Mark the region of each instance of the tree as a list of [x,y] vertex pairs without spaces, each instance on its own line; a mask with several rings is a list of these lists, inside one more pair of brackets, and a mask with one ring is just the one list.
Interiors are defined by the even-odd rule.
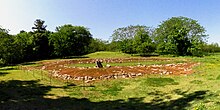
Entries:
[[33,39],[33,53],[34,51],[33,57],[36,57],[36,59],[43,59],[48,58],[50,50],[49,45],[49,40],[48,38],[50,34],[50,32],[46,30],[46,28],[47,26],[43,24],[46,22],[40,19],[36,19],[36,21],[34,23],[34,27],[31,28],[35,31],[32,33]]
[[171,54],[183,56],[186,55],[201,55],[202,50],[202,46],[205,42],[207,36],[205,33],[206,30],[198,23],[198,21],[185,17],[173,17],[165,21],[163,21],[161,25],[159,25],[154,34],[155,38],[154,41],[156,42],[157,46],[157,51],[162,54]]
[[2,26],[0,26],[0,31],[1,33],[5,33],[8,34],[9,30],[2,28]]
[[205,44],[202,49],[203,49],[203,51],[207,53],[211,53],[220,52],[220,48],[218,44],[219,43],[212,43],[210,44]]
[[14,41],[13,37],[8,34],[8,30],[7,32],[6,29],[0,28],[0,64],[7,64],[11,62],[13,60],[11,60],[12,58],[10,57],[13,57],[12,49],[15,49],[13,48],[12,48],[12,44]]
[[53,55],[62,57],[66,56],[75,55],[80,55],[84,54],[88,52],[88,47],[92,38],[92,36],[88,30],[89,29],[82,26],[81,26],[64,25],[56,28],[56,32],[51,35],[50,38],[50,45],[53,45],[54,49],[54,51]]
[[120,43],[120,47],[118,48],[120,48],[122,52],[130,54],[134,54],[137,53],[135,47],[135,46],[133,42],[135,40],[131,39],[125,39],[125,40],[118,42]]
[[106,50],[109,51],[116,51],[114,52],[120,51],[120,47],[119,49],[120,45],[121,44],[117,41],[113,41],[109,43],[105,46],[107,47]]
[[44,59],[49,57],[50,52],[49,41],[48,37],[50,36],[51,32],[47,31],[46,31],[43,33],[34,32],[32,35],[33,37],[33,49],[34,55],[36,58],[37,59]]
[[16,45],[16,48],[17,52],[16,50],[17,55],[17,59],[18,63],[21,63],[22,62],[35,60],[33,51],[33,37],[31,33],[30,32],[20,31],[20,33],[18,33],[18,34],[14,36],[14,45]]
[[90,53],[91,53],[99,51],[106,51],[107,50],[107,46],[108,42],[100,39],[92,39],[89,45],[89,50],[88,48],[89,52]]
[[38,32],[42,32],[46,31],[46,27],[48,26],[43,24],[46,22],[40,19],[36,19],[36,21],[34,23],[34,27],[32,27],[33,30]]
[[[0,33],[0,64],[8,65],[9,64],[15,64],[21,62],[22,58],[20,57],[22,56],[20,52],[20,51],[24,51],[18,47],[22,47],[17,42],[16,36],[8,34],[8,31],[5,29],[0,29],[1,30]],[[23,45],[26,42],[22,42]]]
[[145,53],[149,53],[153,51],[152,39],[151,38],[153,31],[150,27],[137,25],[136,26],[132,26],[131,24],[131,26],[119,28],[115,30],[111,37],[112,37],[112,42],[116,42],[119,43],[119,47],[122,52],[132,54],[137,53],[141,53],[141,54]]
[[24,31],[21,31],[19,34],[15,35],[10,35],[4,32],[0,32],[0,57],[1,61],[0,62],[3,64],[15,64],[27,61],[30,61],[35,60],[33,56],[33,53],[32,36],[31,34]]
[[135,48],[136,52],[141,54],[145,54],[154,52],[155,48],[151,38],[150,39],[149,32],[142,29],[141,29],[139,30],[138,30],[134,38],[134,41],[133,41]]
[[122,41],[128,39],[133,39],[136,34],[138,30],[143,30],[150,33],[148,34],[151,34],[152,30],[151,28],[143,25],[134,25],[136,26],[131,25],[130,26],[119,28],[115,30],[114,31],[111,37],[112,37],[112,41]]

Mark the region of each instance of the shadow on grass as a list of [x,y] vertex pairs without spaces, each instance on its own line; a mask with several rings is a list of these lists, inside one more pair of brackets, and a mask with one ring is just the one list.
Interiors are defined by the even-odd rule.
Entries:
[[16,70],[16,68],[10,67],[6,68],[0,68],[0,71],[4,71],[11,70]]
[[139,55],[142,57],[156,57],[160,55],[158,54],[154,54],[150,55]]
[[6,72],[0,72],[0,76],[5,76],[5,75],[10,73]]
[[90,58],[86,56],[67,56],[65,57],[52,57],[49,59],[46,60],[57,59],[77,59]]
[[82,56],[66,56],[68,57],[64,57],[64,59],[79,59],[84,58],[88,58],[90,57]]
[[37,63],[31,62],[24,62],[26,63],[22,63],[20,64],[25,66],[26,64],[26,66],[29,65],[33,65]]
[[161,55],[154,53],[156,54],[151,53],[153,54],[148,53],[150,54],[141,54],[131,55],[134,56],[147,57],[156,57]]
[[157,87],[169,85],[177,85],[180,83],[176,82],[175,81],[175,80],[171,78],[147,78],[143,83],[143,85],[147,84],[149,86]]
[[[210,95],[207,91],[196,91],[191,93],[183,92],[179,91],[181,90],[177,90],[177,92],[182,94],[182,97],[174,100],[168,101],[164,101],[164,97],[169,95],[162,92],[158,91],[150,93],[147,95],[152,95],[155,97],[151,102],[147,103],[143,102],[144,98],[145,97],[139,98],[130,98],[127,100],[115,100],[107,101],[93,102],[86,98],[78,99],[79,98],[65,97],[60,97],[56,99],[47,98],[45,97],[49,91],[53,88],[58,88],[54,86],[47,86],[40,84],[36,80],[26,81],[13,80],[9,81],[6,81],[8,82],[2,81],[0,83],[0,109],[3,110],[11,110],[15,109],[20,110],[46,110],[50,109],[55,110],[146,110],[147,109],[152,110],[150,109],[160,110],[164,109],[169,110],[183,110],[190,106],[192,101],[202,100]],[[53,93],[48,95],[53,96]],[[161,99],[159,97],[163,96]],[[169,98],[170,97],[165,97],[165,98]]]

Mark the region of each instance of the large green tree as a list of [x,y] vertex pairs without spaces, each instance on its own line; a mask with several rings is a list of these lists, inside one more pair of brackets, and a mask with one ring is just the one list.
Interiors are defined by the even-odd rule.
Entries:
[[33,39],[31,34],[24,31],[21,31],[19,34],[15,35],[11,35],[5,32],[0,32],[0,57],[1,61],[0,62],[3,64],[15,64],[27,61],[31,61],[36,60],[33,53]]
[[51,35],[50,38],[50,45],[53,45],[54,49],[54,53],[53,55],[57,56],[61,56],[61,57],[65,56],[76,55],[80,55],[84,54],[88,52],[88,47],[92,38],[92,36],[89,31],[88,28],[86,28],[82,26],[73,26],[69,24],[70,25],[66,25],[60,26],[56,28],[56,32]]
[[154,39],[157,45],[157,50],[159,53],[166,54],[171,54],[183,56],[186,55],[201,55],[202,49],[202,45],[205,43],[207,36],[205,33],[206,32],[205,28],[198,23],[199,22],[190,18],[179,16],[181,17],[173,17],[165,21],[164,21],[159,25],[154,34],[155,34],[155,39]]
[[119,28],[115,30],[111,37],[112,37],[112,42],[119,43],[119,47],[122,52],[127,53],[133,54],[136,53],[144,54],[152,52],[154,50],[153,47],[152,38],[151,40],[152,32],[152,28],[146,26],[140,25],[134,25],[136,26],[131,25],[130,26]]
[[35,57],[37,59],[43,59],[48,58],[49,54],[50,54],[49,51],[50,53],[49,41],[48,37],[50,34],[50,32],[46,30],[46,28],[47,26],[43,24],[46,22],[40,19],[36,19],[36,21],[34,23],[34,27],[31,28],[35,31],[32,33],[33,39],[33,53],[34,51],[33,57]]
[[16,45],[17,61],[18,63],[26,61],[30,61],[35,60],[35,58],[33,54],[34,54],[33,51],[33,37],[31,32],[29,32],[21,31],[21,32],[14,36],[14,45]]
[[14,56],[14,52],[12,51],[14,51],[13,44],[14,40],[12,36],[8,34],[8,31],[6,29],[0,28],[0,64],[6,64],[11,63],[13,58],[12,57]]
[[154,52],[155,49],[154,44],[152,41],[151,36],[150,38],[149,34],[150,36],[149,31],[146,31],[142,29],[139,29],[134,37],[134,41],[133,41],[135,48],[136,52],[141,54],[145,54],[149,53]]

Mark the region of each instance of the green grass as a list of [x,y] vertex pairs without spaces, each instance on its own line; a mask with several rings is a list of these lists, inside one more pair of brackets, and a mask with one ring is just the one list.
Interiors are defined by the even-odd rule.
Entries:
[[[33,71],[28,71],[20,70],[19,66],[4,67],[0,68],[0,110],[9,109],[45,109],[58,110],[62,109],[69,110],[121,110],[119,109],[128,110],[168,110],[186,110],[184,109],[193,110],[220,110],[220,90],[219,86],[220,82],[220,57],[219,53],[214,55],[200,58],[196,57],[174,57],[175,61],[182,61],[185,59],[191,62],[199,62],[202,64],[194,69],[196,73],[189,75],[174,76],[160,75],[148,75],[132,79],[105,80],[91,83],[75,82],[69,82],[50,78],[45,71],[41,71],[37,70]],[[115,58],[120,57],[132,57],[128,55],[122,55],[122,53],[106,52],[100,52],[88,55],[91,58],[107,58],[108,56],[113,57],[115,54]],[[171,63],[169,62],[161,62],[164,63]]]
[[164,86],[169,85],[178,85],[177,81],[176,83],[174,79],[170,78],[148,78],[140,85],[145,85],[145,84],[149,86],[156,87]]
[[97,52],[86,55],[85,56],[85,57],[92,58],[126,58],[133,57],[131,55],[119,52],[115,52],[101,51],[102,52]]

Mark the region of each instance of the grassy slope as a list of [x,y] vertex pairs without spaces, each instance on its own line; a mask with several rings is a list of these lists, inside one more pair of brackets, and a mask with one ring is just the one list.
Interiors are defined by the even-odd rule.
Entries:
[[[220,90],[219,86],[220,82],[220,55],[215,55],[202,58],[195,58],[185,57],[176,59],[189,59],[197,62],[201,62],[201,65],[195,68],[196,74],[177,76],[148,75],[140,78],[130,79],[123,79],[108,81],[101,81],[90,84],[81,83],[79,82],[71,84],[70,83],[52,79],[46,76],[47,72],[35,71],[25,71],[18,69],[20,67],[8,67],[0,68],[0,109],[35,109],[74,109],[78,110],[83,109],[87,110],[112,109],[118,110],[119,109],[128,109],[132,110],[135,109],[139,110],[152,109],[191,109],[203,109],[216,110],[220,109]],[[114,58],[121,57],[132,57],[121,53],[105,52],[98,52],[87,56],[91,58],[106,58],[110,56]]]
[[102,51],[98,52],[92,53],[91,54],[85,55],[85,57],[94,58],[127,58],[131,57],[131,55],[123,53],[117,52]]

